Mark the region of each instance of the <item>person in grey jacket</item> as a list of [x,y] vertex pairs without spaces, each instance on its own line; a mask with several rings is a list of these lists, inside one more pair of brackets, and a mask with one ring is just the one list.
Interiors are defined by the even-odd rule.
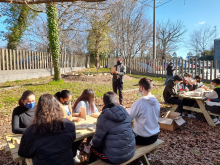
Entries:
[[125,162],[129,160],[134,156],[135,150],[135,138],[132,129],[132,122],[130,117],[126,110],[121,106],[117,102],[118,96],[113,92],[108,92],[104,94],[103,100],[105,105],[100,115],[97,120],[96,131],[94,136],[92,140],[91,154],[90,158],[89,163],[95,162],[98,158],[106,162],[112,164],[120,164]]
[[112,78],[113,84],[113,90],[117,95],[117,90],[119,90],[119,101],[122,106],[123,104],[123,97],[122,93],[124,80],[124,76],[126,73],[126,65],[125,67],[122,63],[123,59],[122,57],[118,57],[117,60],[117,65],[113,66],[115,67],[115,72],[111,72],[112,75],[113,73],[113,80]]

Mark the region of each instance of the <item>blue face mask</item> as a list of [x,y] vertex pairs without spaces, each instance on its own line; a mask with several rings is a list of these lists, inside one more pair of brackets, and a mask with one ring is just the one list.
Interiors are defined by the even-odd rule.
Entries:
[[142,92],[139,90],[140,95],[143,96]]
[[25,106],[26,108],[31,109],[35,106],[35,102],[31,103],[26,103]]

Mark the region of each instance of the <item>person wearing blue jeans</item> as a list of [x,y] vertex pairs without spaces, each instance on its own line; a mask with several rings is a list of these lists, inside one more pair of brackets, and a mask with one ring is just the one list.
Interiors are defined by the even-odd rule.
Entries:
[[169,79],[173,79],[174,78],[173,74],[173,70],[174,72],[175,68],[173,68],[173,63],[171,62],[167,67],[167,75],[166,80],[164,84],[165,85],[167,85],[167,83]]

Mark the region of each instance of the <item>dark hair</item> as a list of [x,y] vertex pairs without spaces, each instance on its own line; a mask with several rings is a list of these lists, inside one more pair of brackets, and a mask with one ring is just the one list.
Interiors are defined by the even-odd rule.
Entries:
[[81,95],[76,101],[74,104],[73,108],[73,112],[77,106],[77,104],[81,101],[88,101],[91,109],[93,113],[94,111],[95,113],[94,98],[94,91],[91,89],[85,89]]
[[195,78],[196,79],[201,79],[201,76],[200,75],[196,75]]
[[117,94],[113,92],[110,91],[110,92],[105,93],[103,97],[103,101],[105,105],[112,103],[113,103],[117,102],[118,98]]
[[190,74],[186,72],[185,74],[184,72],[184,77],[186,77]]
[[217,84],[220,84],[220,79],[216,78],[211,81],[212,82],[213,82]]
[[153,80],[147,77],[143,77],[145,78],[141,78],[139,82],[139,86],[143,86],[145,90],[150,91],[152,90],[153,85],[152,81],[153,83]]
[[35,118],[33,122],[34,126],[33,131],[35,133],[41,133],[41,134],[45,133],[49,131],[56,134],[59,133],[61,133],[64,128],[63,119],[64,116],[62,106],[56,99],[55,97],[49,94],[45,94],[40,96],[36,109]]
[[32,91],[28,90],[24,92],[18,102],[18,103],[20,106],[24,106],[24,104],[20,101],[23,100],[23,101],[26,100],[29,96],[33,95],[35,96],[35,95]]
[[182,81],[182,77],[178,75],[174,76],[174,81]]
[[173,62],[170,62],[170,64],[168,64],[169,66],[173,64]]
[[70,91],[66,90],[63,90],[58,92],[54,95],[58,100],[59,102],[61,97],[62,98],[64,99],[71,95],[72,95]]

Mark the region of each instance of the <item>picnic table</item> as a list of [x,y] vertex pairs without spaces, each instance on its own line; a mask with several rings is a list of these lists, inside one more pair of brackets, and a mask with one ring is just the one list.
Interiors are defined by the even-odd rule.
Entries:
[[[215,126],[215,125],[211,117],[210,118],[210,113],[206,110],[204,104],[204,100],[205,102],[207,98],[203,96],[196,96],[198,97],[192,96],[181,94],[179,94],[178,97],[182,99],[184,99],[184,98],[196,100],[197,104],[198,104],[199,108],[188,106],[183,106],[183,109],[192,111],[200,113],[204,113],[203,114],[207,121],[209,125],[214,126]],[[175,111],[178,106],[179,105],[175,105],[176,108],[172,108],[171,111]]]
[[[20,140],[22,136],[22,134],[13,134],[15,135],[10,135],[6,136],[7,145],[5,147],[5,151],[9,153],[11,153],[12,157],[14,162],[18,163],[18,161],[20,165],[23,165],[25,161],[27,164],[28,165],[32,165],[32,160],[30,159],[26,159],[18,155],[18,151],[20,143]],[[92,130],[84,129],[82,130],[76,130],[76,140],[74,141],[78,141],[94,135],[95,131],[96,130]],[[89,116],[88,115],[86,120],[82,120],[74,124],[77,125],[75,126],[85,124],[89,125],[93,125],[97,122],[97,118],[95,117]],[[13,145],[12,138],[14,139],[14,143]]]

